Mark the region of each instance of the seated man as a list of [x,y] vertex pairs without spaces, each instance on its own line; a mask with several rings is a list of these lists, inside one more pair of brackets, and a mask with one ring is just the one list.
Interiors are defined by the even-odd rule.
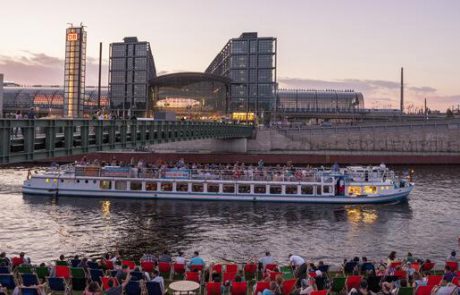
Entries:
[[152,277],[151,281],[159,283],[161,290],[162,294],[165,294],[164,279],[157,270],[153,270],[152,275]]
[[201,265],[204,269],[205,263],[205,261],[200,257],[199,256],[199,252],[197,251],[195,251],[193,256],[190,260],[189,265],[188,263],[189,268],[196,265]]
[[266,251],[265,254],[265,256],[261,257],[258,262],[259,262],[259,270],[265,270],[266,265],[269,264],[273,264],[274,262],[274,260],[269,251]]

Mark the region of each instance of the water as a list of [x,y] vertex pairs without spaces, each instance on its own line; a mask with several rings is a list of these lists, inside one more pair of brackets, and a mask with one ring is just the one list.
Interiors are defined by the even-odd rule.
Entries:
[[267,249],[281,262],[286,262],[288,253],[292,252],[315,260],[322,259],[333,265],[356,255],[365,255],[377,260],[383,259],[394,249],[403,257],[408,250],[419,257],[443,261],[453,249],[457,249],[460,232],[460,191],[459,187],[460,169],[456,166],[415,167],[417,185],[412,194],[409,203],[393,205],[351,206],[330,206],[266,203],[255,203],[122,200],[71,198],[23,197],[21,193],[21,184],[27,173],[27,169],[21,168],[0,169],[0,250],[12,255],[24,251],[36,262],[55,260],[61,254],[77,254],[95,257],[107,251],[122,250],[126,257],[138,258],[144,251],[183,250],[188,257],[196,249],[207,260],[224,260],[240,262],[261,255]]

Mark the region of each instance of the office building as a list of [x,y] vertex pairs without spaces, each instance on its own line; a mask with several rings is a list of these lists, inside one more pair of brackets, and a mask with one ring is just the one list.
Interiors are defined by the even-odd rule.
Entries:
[[83,26],[77,27],[72,26],[66,29],[65,75],[64,84],[64,117],[73,118],[77,118],[82,116],[85,86],[86,66],[86,56],[87,36]]
[[0,74],[0,118],[3,118],[3,100],[4,102],[3,93],[3,74]]
[[151,84],[152,80],[156,77],[156,70],[149,42],[142,41],[138,41],[137,37],[125,37],[123,42],[111,43],[110,48],[109,75],[109,86],[110,106],[112,110],[117,112],[121,117],[150,117],[153,109],[153,96]]
[[284,111],[298,111],[302,110],[311,111],[331,110],[340,112],[341,111],[347,111],[355,109],[360,109],[364,108],[364,100],[362,92],[356,92],[352,90],[323,90],[301,89],[279,89],[277,92],[277,111],[281,112]]
[[256,113],[260,116],[267,112],[273,111],[276,103],[276,60],[277,42],[276,38],[270,37],[259,37],[255,31],[251,33],[244,33],[238,38],[231,39],[214,59],[205,71],[207,73],[228,77],[232,80],[231,85],[229,110],[232,112],[247,112]]

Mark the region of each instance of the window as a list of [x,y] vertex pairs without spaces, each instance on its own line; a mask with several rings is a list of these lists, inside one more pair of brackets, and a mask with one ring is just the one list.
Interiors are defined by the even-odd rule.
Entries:
[[207,191],[211,193],[219,193],[219,185],[217,184],[208,184],[207,187]]
[[147,182],[146,185],[146,191],[156,191],[157,189],[157,183],[155,182]]
[[100,188],[106,190],[112,189],[111,188],[111,181],[107,180],[104,180],[100,181]]
[[259,194],[266,194],[266,185],[254,185],[254,193]]
[[322,194],[322,190],[321,185],[317,185],[316,188],[316,195],[321,195]]
[[375,186],[364,186],[364,193],[367,194],[376,194],[377,192],[377,187]]
[[281,194],[282,190],[281,185],[271,185],[270,188],[270,194]]
[[274,44],[273,40],[259,40],[259,52],[262,53],[270,53],[274,52],[273,44]]
[[204,190],[204,185],[201,183],[193,183],[192,186],[192,192],[203,192]]
[[118,190],[126,190],[127,188],[127,182],[125,181],[115,181],[115,189]]
[[172,191],[172,183],[161,183],[161,191],[165,191],[167,192]]
[[288,194],[297,194],[297,185],[286,185],[285,190],[287,195]]
[[131,181],[130,184],[130,190],[136,190],[134,191],[141,190],[142,190],[142,182],[136,181]]
[[250,185],[243,184],[239,184],[241,185],[238,185],[238,193],[243,194],[251,193],[250,192]]
[[235,191],[235,186],[232,184],[224,184],[223,187],[223,193],[234,193]]
[[348,189],[348,194],[351,195],[361,195],[362,192],[361,187],[357,186],[349,186]]
[[176,183],[176,191],[183,192],[187,192],[188,190],[188,183]]
[[322,190],[323,189],[322,193],[323,192],[324,194],[328,194],[332,193],[333,189],[332,190],[332,186],[323,186]]
[[301,188],[301,194],[304,195],[313,195],[313,186],[311,185],[302,185]]

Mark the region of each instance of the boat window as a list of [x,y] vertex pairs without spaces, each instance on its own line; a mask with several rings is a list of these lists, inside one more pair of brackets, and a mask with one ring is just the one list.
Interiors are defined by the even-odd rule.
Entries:
[[146,191],[156,191],[157,189],[157,183],[155,182],[146,182]]
[[204,191],[204,187],[203,183],[193,183],[192,186],[192,192],[202,192]]
[[377,187],[375,186],[364,186],[364,193],[367,194],[376,194],[377,192]]
[[142,190],[142,182],[136,181],[131,181],[130,184],[130,190]]
[[167,192],[172,191],[172,183],[168,183],[170,182],[166,183],[161,183],[161,191],[165,191]]
[[115,189],[118,190],[126,190],[127,188],[127,182],[125,181],[118,180],[120,181],[115,181]]
[[219,193],[219,184],[207,184],[207,191],[211,193]]
[[254,185],[254,193],[261,194],[266,194],[266,185]]
[[332,193],[332,187],[330,186],[323,186],[322,190],[323,189],[322,193],[323,192],[324,194],[328,194]]
[[242,194],[246,194],[250,193],[250,185],[245,184],[242,184],[238,185],[238,193]]
[[313,186],[311,185],[302,185],[301,188],[301,194],[306,195],[313,195]]
[[285,190],[287,195],[288,194],[297,194],[297,185],[286,185]]
[[281,194],[282,191],[281,186],[282,185],[271,185],[270,188],[270,194]]
[[321,195],[322,193],[321,185],[317,185],[316,188],[316,195]]
[[351,195],[360,195],[362,194],[361,187],[359,186],[349,186],[348,189],[348,194]]
[[176,191],[183,192],[187,192],[188,190],[188,183],[176,183]]
[[101,189],[105,189],[106,190],[111,189],[111,181],[107,180],[103,180],[101,181],[100,182],[100,187]]
[[224,184],[223,187],[223,193],[234,193],[235,191],[235,186],[232,184]]

